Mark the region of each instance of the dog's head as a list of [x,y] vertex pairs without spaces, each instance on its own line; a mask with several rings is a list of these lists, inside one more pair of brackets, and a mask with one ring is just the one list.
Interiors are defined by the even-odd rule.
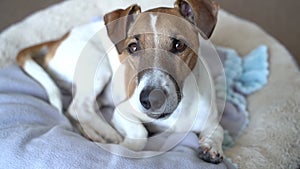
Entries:
[[177,0],[173,8],[157,8],[142,12],[138,5],[134,5],[130,6],[126,9],[119,9],[105,15],[104,19],[109,37],[115,45],[118,52],[120,62],[126,64],[126,84],[128,87],[128,97],[132,97],[136,98],[138,106],[140,112],[146,113],[150,118],[162,118],[171,114],[177,107],[181,100],[184,81],[194,68],[196,64],[198,56],[199,42],[199,35],[203,36],[206,40],[210,37],[216,24],[218,8],[217,4],[210,0]]

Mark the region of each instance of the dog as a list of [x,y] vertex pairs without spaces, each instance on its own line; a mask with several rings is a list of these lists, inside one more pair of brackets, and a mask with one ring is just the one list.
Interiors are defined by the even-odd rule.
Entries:
[[[138,5],[132,5],[125,9],[119,9],[106,14],[104,18],[104,23],[93,23],[75,28],[59,39],[24,49],[17,55],[17,62],[24,71],[40,83],[45,89],[49,97],[49,102],[61,112],[63,112],[59,86],[74,94],[72,101],[67,111],[67,116],[74,120],[84,136],[96,142],[120,144],[132,150],[139,151],[145,147],[149,133],[158,133],[167,130],[173,132],[182,132],[193,131],[199,135],[199,158],[212,163],[220,163],[223,158],[222,144],[223,138],[223,130],[219,123],[219,115],[217,111],[214,94],[210,92],[214,90],[213,84],[205,74],[203,68],[198,60],[198,52],[200,48],[199,36],[207,40],[211,36],[217,21],[218,4],[210,0],[177,0],[172,8],[161,7],[142,12]],[[99,94],[103,95],[102,100],[98,101],[103,105],[112,105],[116,106],[110,123],[97,113],[96,107]],[[124,83],[112,84],[112,76],[117,72],[119,65],[123,65]],[[98,52],[99,46],[109,47],[113,45],[112,51],[105,54]],[[106,55],[103,60],[100,71],[94,70],[98,65],[100,55]],[[101,24],[105,24],[106,29],[104,33],[98,32]],[[114,93],[105,89],[112,85],[116,85]],[[93,85],[88,81],[94,81]]]

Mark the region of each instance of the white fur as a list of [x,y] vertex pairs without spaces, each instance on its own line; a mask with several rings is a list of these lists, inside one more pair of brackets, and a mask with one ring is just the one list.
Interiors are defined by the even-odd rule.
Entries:
[[[53,59],[49,61],[48,68],[50,73],[54,75],[58,83],[66,83],[75,90],[71,92],[74,96],[71,104],[68,110],[69,115],[75,119],[81,126],[83,131],[82,132],[94,141],[119,143],[121,141],[121,137],[107,122],[101,115],[97,115],[96,102],[97,95],[102,92],[107,84],[109,83],[112,73],[109,61],[116,67],[118,64],[115,58],[110,60],[106,59],[108,54],[112,58],[117,56],[114,48],[107,53],[103,48],[102,44],[107,44],[107,38],[108,40],[106,29],[103,21],[98,21],[74,28],[66,39],[61,43],[57,49]],[[108,96],[105,100],[109,100]],[[102,40],[103,37],[104,43]]]
[[[93,46],[92,50],[97,52],[101,55],[97,49],[98,48],[89,42],[104,26],[103,22],[100,21],[77,27],[72,30],[69,35],[60,45],[57,49],[54,58],[50,61],[48,66],[51,70],[51,71],[55,72],[65,80],[70,83],[75,79],[73,79],[78,62],[79,57],[83,57],[81,54],[86,47]],[[90,63],[93,64],[93,62]]]
[[154,35],[154,40],[155,48],[159,47],[158,46],[158,42],[159,44],[158,39],[158,35],[156,25],[158,17],[158,15],[150,14],[150,25]]
[[51,78],[40,65],[38,65],[35,61],[31,60],[27,60],[25,63],[24,67],[23,67],[26,72],[32,77],[36,80],[44,87],[49,98],[49,101],[51,105],[52,105],[60,111],[58,112],[62,112],[62,103],[60,94],[60,90]]
[[[157,23],[158,15],[150,14],[150,24],[154,37],[154,45],[156,49],[158,48],[159,40],[157,29],[156,25]],[[154,67],[155,67],[159,66],[158,59],[158,52],[159,51],[155,50],[154,63]]]
[[180,103],[177,108],[172,114],[169,118],[162,120],[156,120],[154,123],[156,127],[152,129],[157,132],[161,132],[167,128],[174,132],[184,132],[193,131],[199,133],[203,128],[208,117],[210,110],[209,104],[209,100],[200,95],[200,92],[196,80],[200,80],[200,78],[194,77],[194,74],[190,74],[185,81],[183,91],[183,97]]

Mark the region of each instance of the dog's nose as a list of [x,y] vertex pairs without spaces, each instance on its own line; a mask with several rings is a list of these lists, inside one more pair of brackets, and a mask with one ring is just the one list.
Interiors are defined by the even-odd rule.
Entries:
[[157,88],[153,87],[145,87],[140,94],[140,101],[143,107],[148,110],[150,109],[153,111],[158,111],[162,108],[165,103],[167,98],[166,96],[166,92],[162,89]]

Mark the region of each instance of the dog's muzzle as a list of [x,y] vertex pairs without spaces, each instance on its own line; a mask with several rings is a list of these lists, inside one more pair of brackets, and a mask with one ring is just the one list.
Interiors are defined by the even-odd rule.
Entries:
[[143,77],[140,78],[144,81],[140,84],[142,88],[140,91],[139,99],[141,106],[145,109],[145,113],[150,117],[156,119],[168,117],[177,107],[181,99],[181,93],[178,85],[172,76],[165,72],[158,70],[151,70],[143,73]]

